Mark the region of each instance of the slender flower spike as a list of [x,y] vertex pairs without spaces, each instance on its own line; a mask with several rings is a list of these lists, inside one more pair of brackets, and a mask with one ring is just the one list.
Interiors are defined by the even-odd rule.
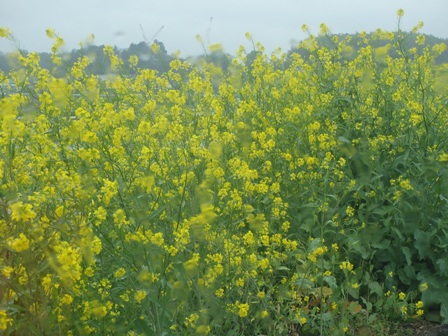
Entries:
[[0,38],[7,38],[11,36],[11,32],[8,28],[2,27],[0,27]]
[[50,39],[51,37],[51,39],[55,37],[55,33],[54,29],[50,28],[46,29],[46,34]]

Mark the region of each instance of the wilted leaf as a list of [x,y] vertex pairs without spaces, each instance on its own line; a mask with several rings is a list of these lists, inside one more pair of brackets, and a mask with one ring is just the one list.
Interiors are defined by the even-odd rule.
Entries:
[[356,302],[355,301],[350,303],[348,309],[352,314],[356,314],[361,312],[362,308],[362,306]]

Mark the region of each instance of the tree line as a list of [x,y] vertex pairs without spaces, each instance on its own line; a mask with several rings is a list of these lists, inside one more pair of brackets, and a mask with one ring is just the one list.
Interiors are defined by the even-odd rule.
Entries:
[[[147,42],[132,43],[128,48],[122,49],[114,47],[114,51],[124,62],[123,67],[127,74],[135,74],[136,69],[131,66],[129,62],[130,56],[135,55],[139,58],[138,68],[143,69],[153,69],[163,73],[168,70],[170,61],[174,59],[174,55],[169,55],[163,43],[156,40],[153,42],[158,45],[158,50],[156,54]],[[104,75],[110,72],[110,59],[104,52],[104,45],[90,45],[86,47],[78,49],[74,49],[69,52],[62,52],[62,57],[64,64],[63,68],[54,69],[56,75],[64,75],[64,68],[69,69],[82,56],[88,56],[93,61],[87,68],[88,73],[99,75]],[[363,37],[358,34],[319,35],[316,38],[318,45],[330,48],[334,41],[335,36],[340,40],[345,40],[349,37],[347,44],[353,49],[353,56],[361,48],[363,39],[367,39],[369,45],[376,49],[392,42],[385,38],[381,38],[379,34],[371,33]],[[233,56],[220,50],[214,51],[195,57],[197,59],[203,59],[227,70]],[[10,54],[0,52],[0,70],[7,73],[15,67]],[[405,35],[405,39],[402,44],[407,48],[421,47],[417,42],[417,34],[410,33]],[[51,53],[47,52],[39,52],[41,68],[52,69]],[[448,39],[444,39],[429,35],[424,34],[425,41],[425,45],[431,46],[441,43],[448,45]],[[309,57],[309,51],[299,44],[290,49],[287,53],[289,56],[293,53],[300,53],[305,59]],[[448,49],[435,59],[437,64],[448,63]],[[258,52],[254,50],[248,53],[247,61],[249,66]],[[22,54],[26,55],[29,51],[21,50]],[[391,56],[395,57],[393,50]]]

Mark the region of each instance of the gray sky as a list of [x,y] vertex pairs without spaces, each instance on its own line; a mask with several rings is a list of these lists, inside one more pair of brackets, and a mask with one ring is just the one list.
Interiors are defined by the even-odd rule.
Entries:
[[[11,28],[21,48],[31,51],[49,51],[52,43],[45,35],[46,28],[54,28],[66,42],[66,50],[77,48],[92,32],[95,36],[95,44],[109,44],[124,48],[144,40],[143,33],[149,40],[159,31],[156,38],[164,43],[169,53],[179,50],[183,56],[202,54],[202,48],[195,38],[197,34],[202,36],[206,44],[221,43],[226,52],[234,53],[241,44],[250,49],[250,44],[245,37],[245,32],[251,32],[255,41],[261,42],[268,52],[279,46],[285,51],[289,50],[291,43],[306,38],[300,27],[306,23],[314,34],[318,32],[320,23],[326,23],[333,33],[351,33],[363,31],[370,32],[378,28],[386,30],[395,30],[397,26],[396,11],[400,8],[405,10],[402,28],[408,30],[422,20],[425,25],[421,32],[448,39],[448,0],[278,0],[274,1],[250,0],[63,0],[0,0],[0,26]],[[4,52],[14,50],[14,43],[0,39],[0,51]]]

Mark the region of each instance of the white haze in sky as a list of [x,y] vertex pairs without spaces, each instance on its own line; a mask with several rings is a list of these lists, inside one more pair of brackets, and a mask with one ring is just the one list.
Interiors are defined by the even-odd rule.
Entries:
[[[226,52],[234,53],[241,44],[251,50],[251,44],[245,39],[245,33],[250,31],[255,41],[261,42],[269,52],[278,47],[285,51],[289,50],[292,44],[307,37],[300,28],[306,23],[314,34],[318,32],[320,23],[326,23],[333,33],[354,33],[362,31],[371,32],[378,28],[386,30],[396,30],[397,24],[396,11],[401,8],[406,12],[402,20],[402,29],[409,30],[421,20],[425,24],[421,32],[448,39],[448,0],[279,0],[273,1],[251,0],[125,0],[0,0],[0,26],[11,28],[20,48],[30,51],[49,51],[52,43],[45,35],[46,28],[54,28],[66,42],[65,50],[77,48],[91,34],[95,34],[95,45],[108,44],[126,49],[131,43],[138,43],[144,40],[151,41],[155,38],[163,43],[170,54],[179,49],[182,56],[197,55],[203,53],[202,47],[196,39],[196,35],[202,35],[205,44],[221,43]],[[15,43],[0,39],[0,52],[9,52],[16,48]]]

